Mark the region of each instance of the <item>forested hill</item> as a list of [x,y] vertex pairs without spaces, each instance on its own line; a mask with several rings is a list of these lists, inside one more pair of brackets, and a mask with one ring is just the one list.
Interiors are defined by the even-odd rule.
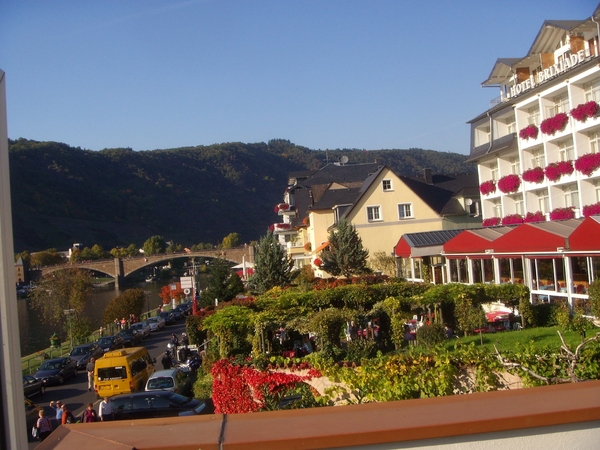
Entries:
[[229,233],[239,232],[244,242],[255,240],[265,234],[269,224],[279,221],[273,206],[281,201],[289,172],[323,167],[328,162],[338,162],[342,156],[347,156],[350,164],[377,161],[390,167],[399,175],[421,176],[424,168],[431,168],[434,173],[461,173],[474,171],[475,166],[464,164],[465,155],[417,149],[399,150],[370,150],[342,149],[323,151],[313,150],[282,140],[273,140],[268,143],[228,143],[194,147],[146,151],[134,151],[127,149],[84,150],[55,142],[42,142],[21,139],[9,142],[9,149],[15,252],[43,250],[49,248],[64,250],[76,242],[89,246],[97,243],[108,250],[118,245],[141,244],[150,236],[157,235],[187,246],[203,242],[217,244]]

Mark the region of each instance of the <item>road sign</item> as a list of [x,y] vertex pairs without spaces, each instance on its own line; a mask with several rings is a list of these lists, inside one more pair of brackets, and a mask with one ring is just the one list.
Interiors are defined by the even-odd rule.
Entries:
[[185,288],[187,289],[184,289],[184,293],[187,295],[191,293],[191,290],[189,288]]
[[180,280],[181,286],[184,290],[186,288],[190,289],[193,288],[194,277],[180,277]]

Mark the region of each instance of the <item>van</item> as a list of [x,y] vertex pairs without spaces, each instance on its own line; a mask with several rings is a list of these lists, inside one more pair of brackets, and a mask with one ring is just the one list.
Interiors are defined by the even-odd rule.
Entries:
[[189,373],[185,372],[179,368],[173,368],[169,369],[158,371],[151,375],[146,384],[145,389],[147,391],[165,390],[174,392],[184,396],[190,396],[192,392],[192,380]]
[[94,374],[95,390],[98,397],[100,398],[140,391],[144,391],[147,380],[154,373],[156,360],[151,358],[145,347],[132,347],[107,352],[95,362]]

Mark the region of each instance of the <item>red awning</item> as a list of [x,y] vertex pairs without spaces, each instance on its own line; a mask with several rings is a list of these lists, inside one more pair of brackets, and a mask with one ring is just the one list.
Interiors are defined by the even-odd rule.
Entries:
[[523,224],[518,226],[494,241],[493,246],[494,251],[500,253],[550,252],[556,252],[558,247],[566,248],[568,241],[566,240],[576,227],[573,223],[569,227],[561,226],[557,226],[551,223],[540,223],[538,224]]
[[408,243],[403,236],[398,242],[394,249],[395,255],[398,257],[405,258],[409,258],[411,255],[412,248]]
[[600,250],[600,216],[594,216],[585,218],[583,221],[569,237],[569,250],[574,251],[596,251]]
[[449,257],[451,253],[459,254],[482,253],[489,249],[494,249],[493,243],[500,237],[513,230],[511,227],[492,227],[494,228],[472,229],[467,229],[445,243],[443,248],[446,255]]

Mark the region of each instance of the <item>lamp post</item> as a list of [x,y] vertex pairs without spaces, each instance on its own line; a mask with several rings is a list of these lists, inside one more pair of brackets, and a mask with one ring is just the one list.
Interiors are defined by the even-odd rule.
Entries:
[[150,291],[144,291],[145,297],[146,295],[147,303],[147,315],[146,319],[150,317],[150,310],[149,301]]
[[64,314],[68,317],[69,325],[70,348],[71,350],[73,349],[73,345],[72,326],[72,316],[75,311],[75,309],[66,309],[65,311],[64,309]]

